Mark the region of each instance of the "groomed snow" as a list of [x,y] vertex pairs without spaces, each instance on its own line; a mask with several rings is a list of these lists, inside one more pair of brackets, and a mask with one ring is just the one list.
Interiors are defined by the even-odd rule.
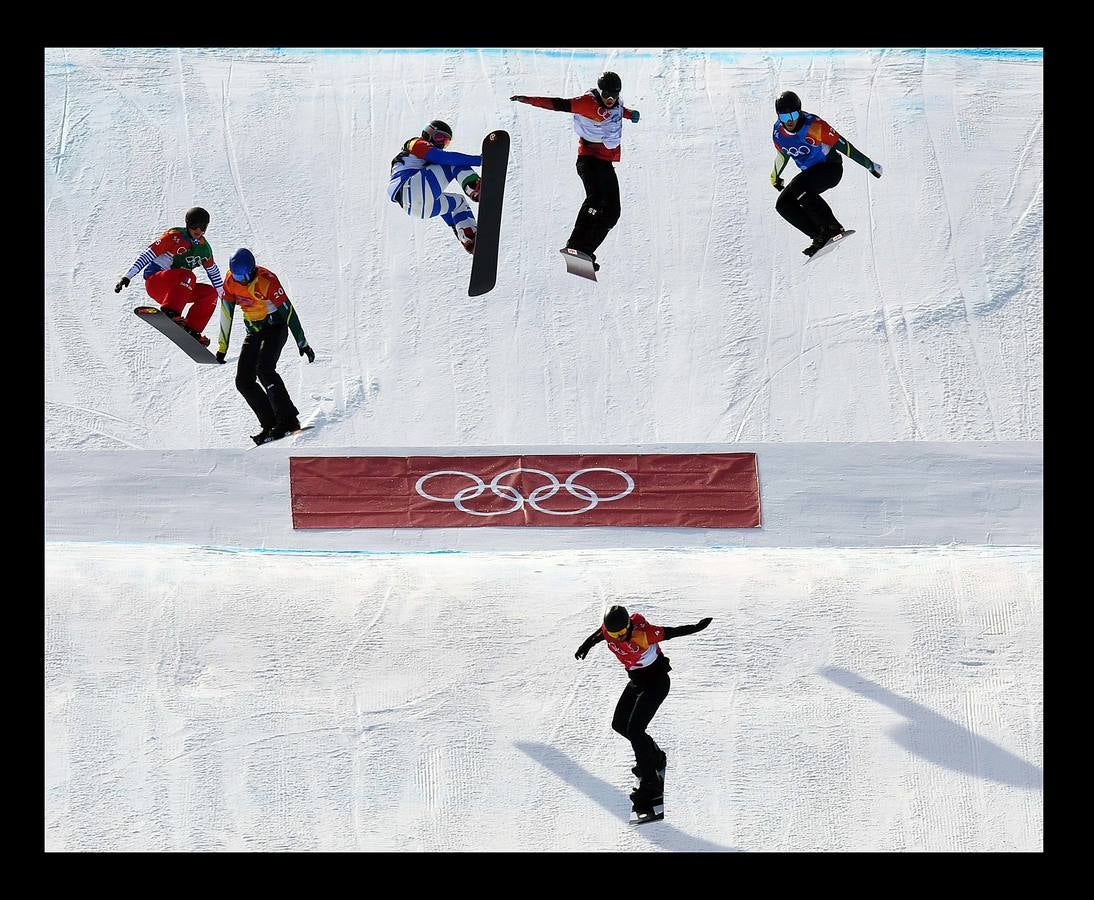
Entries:
[[[1042,850],[1043,66],[1040,51],[376,51],[68,49],[45,50],[46,848],[52,850]],[[765,524],[756,530],[501,529],[293,533],[288,517],[288,454],[602,450],[756,450]],[[242,327],[237,322],[227,367],[196,367],[131,314],[146,298],[140,278],[120,296],[112,288],[147,243],[198,203],[212,212],[209,238],[220,266],[242,245],[283,278],[318,358],[309,366],[288,347],[278,367],[299,407],[319,424],[289,445],[246,450],[256,421],[233,385]],[[383,195],[391,157],[433,117],[455,126],[454,149],[472,153],[490,128],[513,135],[497,289],[468,299],[469,259],[443,225],[411,221]],[[602,646],[579,664],[572,653],[612,602],[669,625],[715,616],[707,632],[666,643],[674,687],[650,729],[670,757],[665,823],[628,829],[629,747],[608,725],[626,675]],[[886,169],[878,181],[850,161],[829,202],[856,237],[803,270],[805,239],[777,216],[770,182],[772,98],[787,87]],[[602,249],[599,285],[566,275],[559,254],[581,200],[570,117],[509,102],[512,93],[575,96],[613,68],[642,121],[626,129],[619,167],[624,215]]]

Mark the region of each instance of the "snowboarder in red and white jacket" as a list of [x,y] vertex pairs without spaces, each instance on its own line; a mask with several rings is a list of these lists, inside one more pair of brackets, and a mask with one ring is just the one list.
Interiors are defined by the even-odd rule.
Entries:
[[573,113],[574,128],[579,137],[577,170],[587,193],[566,247],[588,254],[594,261],[594,270],[601,268],[595,261],[595,252],[619,219],[621,208],[618,182],[613,163],[621,159],[622,119],[639,122],[639,111],[625,107],[620,97],[621,79],[615,72],[604,72],[598,81],[597,87],[576,98],[547,97],[515,95],[510,100],[548,109]]
[[661,792],[662,788],[657,772],[665,770],[666,756],[645,730],[670,690],[669,661],[660,648],[660,642],[676,637],[693,634],[706,628],[713,619],[708,617],[693,625],[677,626],[654,626],[639,613],[629,614],[624,607],[615,604],[604,616],[603,624],[585,640],[575,653],[575,659],[583,660],[590,649],[599,642],[606,641],[609,649],[627,669],[629,681],[617,703],[611,727],[631,742],[637,760],[633,772],[641,781],[632,799],[637,807]]

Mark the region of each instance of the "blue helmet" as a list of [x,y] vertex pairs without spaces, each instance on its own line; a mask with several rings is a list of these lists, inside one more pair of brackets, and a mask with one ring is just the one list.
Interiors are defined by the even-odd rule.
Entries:
[[229,268],[234,279],[243,283],[251,281],[255,275],[256,263],[253,254],[247,248],[240,248],[230,257]]

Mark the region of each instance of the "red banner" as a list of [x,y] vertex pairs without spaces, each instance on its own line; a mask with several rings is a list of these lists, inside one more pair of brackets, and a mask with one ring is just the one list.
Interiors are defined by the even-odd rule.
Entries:
[[290,475],[293,528],[302,529],[392,527],[560,526],[641,526],[731,528],[760,526],[760,509],[757,464],[754,453],[700,454],[527,455],[503,457],[290,457]]

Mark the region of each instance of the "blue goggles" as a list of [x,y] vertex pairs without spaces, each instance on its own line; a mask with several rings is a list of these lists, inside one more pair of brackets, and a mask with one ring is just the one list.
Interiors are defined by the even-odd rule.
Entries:
[[793,112],[778,114],[778,118],[781,123],[786,124],[796,121],[800,115],[799,111],[791,111]]

